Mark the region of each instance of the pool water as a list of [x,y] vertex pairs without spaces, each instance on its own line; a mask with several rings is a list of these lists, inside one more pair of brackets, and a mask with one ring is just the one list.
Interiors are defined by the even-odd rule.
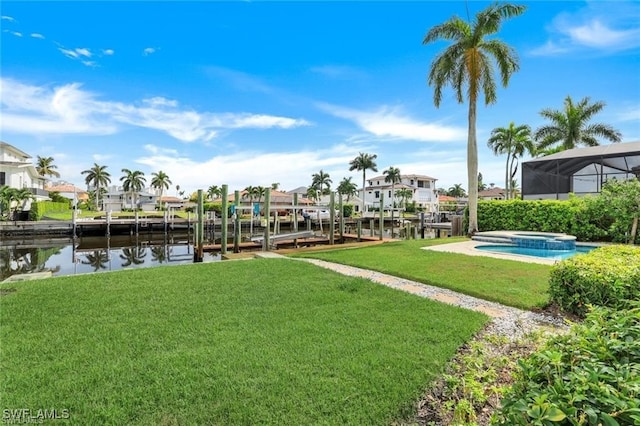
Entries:
[[590,251],[596,248],[596,246],[576,246],[576,250],[552,250],[536,249],[516,246],[502,245],[482,245],[474,247],[479,250],[499,253],[523,255],[543,258],[555,260],[563,260],[578,254],[588,253]]

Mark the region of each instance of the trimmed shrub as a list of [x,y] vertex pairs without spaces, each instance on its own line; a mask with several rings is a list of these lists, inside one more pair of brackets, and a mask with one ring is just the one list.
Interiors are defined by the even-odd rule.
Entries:
[[354,209],[354,206],[351,204],[343,204],[343,217],[351,217],[353,213]]
[[33,202],[30,209],[29,218],[32,220],[40,220],[48,212],[62,212],[70,210],[69,202],[61,202],[41,201],[39,202]]
[[616,308],[623,305],[625,299],[640,299],[640,248],[631,246],[615,245],[596,249],[588,253],[570,258],[562,261],[553,266],[550,276],[550,286],[549,290],[552,301],[556,302],[563,310],[582,316],[586,313],[588,305],[598,305]]
[[551,339],[542,350],[519,362],[519,369],[516,373],[515,382],[503,399],[501,409],[493,415],[492,424],[510,425],[640,425],[640,343],[640,302],[629,302],[629,309],[620,310],[598,307],[588,314],[583,324],[574,326],[568,334]]

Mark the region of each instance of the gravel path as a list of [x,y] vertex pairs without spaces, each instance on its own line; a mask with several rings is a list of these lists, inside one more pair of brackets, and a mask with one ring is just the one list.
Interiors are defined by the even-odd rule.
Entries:
[[348,276],[361,277],[386,286],[445,303],[485,313],[493,319],[488,328],[487,332],[503,335],[513,341],[532,331],[542,328],[552,328],[562,331],[568,329],[568,325],[564,319],[547,314],[522,310],[462,294],[446,289],[436,287],[378,272],[315,259],[296,258],[291,260],[304,261]]

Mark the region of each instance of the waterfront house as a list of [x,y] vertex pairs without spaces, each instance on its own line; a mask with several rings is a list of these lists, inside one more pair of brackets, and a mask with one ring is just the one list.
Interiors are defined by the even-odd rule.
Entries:
[[[396,192],[402,189],[408,189],[412,192],[412,196],[407,200],[407,204],[415,202],[416,207],[428,213],[434,214],[438,212],[439,206],[439,201],[436,186],[437,179],[425,175],[409,174],[402,174],[400,182],[395,184],[394,188]],[[364,189],[364,197],[366,208],[379,208],[381,196],[384,200],[384,209],[391,208],[394,204],[397,208],[402,201],[400,197],[395,196],[392,192],[392,184],[385,181],[385,176],[382,175],[367,179],[367,185]]]
[[[45,189],[45,183],[46,179],[38,174],[35,167],[32,163],[32,157],[28,154],[12,145],[0,140],[0,186],[7,186],[18,189],[28,189],[33,195],[33,201],[49,200],[48,193]],[[22,209],[24,211],[30,210],[31,204],[31,199],[25,203]]]

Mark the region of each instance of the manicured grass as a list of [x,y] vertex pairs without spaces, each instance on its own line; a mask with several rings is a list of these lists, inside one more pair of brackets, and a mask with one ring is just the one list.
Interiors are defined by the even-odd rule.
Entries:
[[548,285],[550,266],[497,259],[488,257],[477,257],[419,249],[427,245],[464,241],[463,239],[409,240],[353,249],[302,253],[293,256],[310,257],[374,270],[444,288],[511,306],[526,309],[542,307],[548,304]]
[[18,291],[0,296],[0,409],[68,409],[74,424],[386,424],[410,414],[417,398],[442,371],[445,363],[488,319],[482,314],[452,307],[287,258],[175,266],[67,277],[9,284]]

